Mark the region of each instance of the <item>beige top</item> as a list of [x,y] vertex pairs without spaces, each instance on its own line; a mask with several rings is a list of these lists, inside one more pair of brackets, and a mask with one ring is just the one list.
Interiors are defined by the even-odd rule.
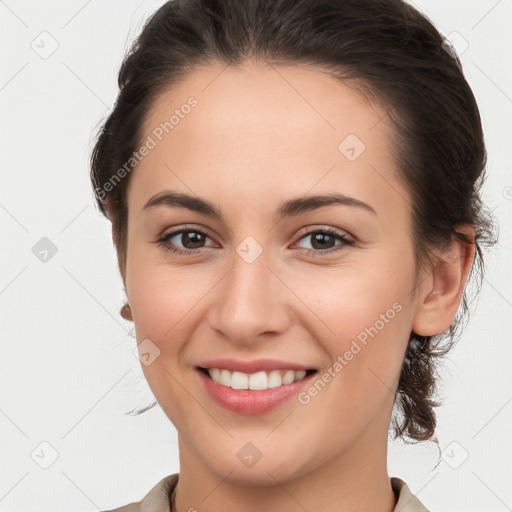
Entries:
[[[179,473],[175,473],[164,478],[148,492],[148,493],[141,501],[132,503],[106,512],[175,512],[171,510],[170,497],[178,481]],[[391,484],[394,491],[398,498],[398,501],[393,512],[429,512],[427,508],[412,494],[405,481],[397,477],[391,477]]]

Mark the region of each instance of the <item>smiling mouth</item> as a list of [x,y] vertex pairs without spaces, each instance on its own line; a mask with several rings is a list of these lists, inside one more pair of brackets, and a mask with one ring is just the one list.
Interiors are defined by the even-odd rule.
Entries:
[[261,371],[250,374],[247,373],[218,368],[209,368],[197,367],[197,369],[203,373],[210,379],[223,386],[238,390],[263,390],[281,387],[302,380],[315,373],[317,373],[317,369],[301,370],[297,371],[284,369],[268,371]]

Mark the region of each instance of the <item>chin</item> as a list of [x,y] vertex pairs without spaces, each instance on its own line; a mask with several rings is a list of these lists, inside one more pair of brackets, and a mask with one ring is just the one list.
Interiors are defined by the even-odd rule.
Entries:
[[[263,486],[275,486],[276,482],[283,483],[299,477],[307,472],[306,461],[302,461],[293,455],[294,450],[290,450],[285,447],[280,449],[268,447],[269,453],[265,454],[265,448],[260,453],[259,458],[256,450],[246,443],[233,440],[232,445],[238,448],[219,449],[217,444],[215,451],[202,455],[203,463],[214,473],[220,478],[238,485]],[[244,455],[252,453],[253,460],[250,459],[251,455]],[[247,458],[246,462],[242,461]]]

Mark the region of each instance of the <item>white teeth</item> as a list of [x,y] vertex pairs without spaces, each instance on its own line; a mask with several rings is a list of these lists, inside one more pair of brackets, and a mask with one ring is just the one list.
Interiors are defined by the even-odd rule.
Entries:
[[246,374],[239,372],[234,372],[232,373],[231,380],[231,387],[234,389],[248,389],[249,380],[249,376]]
[[211,379],[222,385],[236,389],[265,390],[265,389],[274,388],[300,380],[305,377],[306,371],[302,370],[298,371],[290,370],[274,370],[269,372],[261,371],[251,374],[236,371],[232,372],[226,369],[212,368],[208,370]]

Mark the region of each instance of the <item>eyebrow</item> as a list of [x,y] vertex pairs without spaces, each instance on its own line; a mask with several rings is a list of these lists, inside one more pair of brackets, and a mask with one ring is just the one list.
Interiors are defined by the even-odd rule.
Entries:
[[[332,193],[330,194],[295,198],[284,202],[277,208],[277,215],[281,218],[294,216],[328,206],[336,204],[355,207],[368,211],[376,215],[376,211],[369,205],[357,199],[349,197],[339,193]],[[181,193],[169,191],[164,191],[155,195],[143,206],[142,210],[145,210],[160,206],[184,208],[224,221],[223,213],[214,204],[207,200]]]

